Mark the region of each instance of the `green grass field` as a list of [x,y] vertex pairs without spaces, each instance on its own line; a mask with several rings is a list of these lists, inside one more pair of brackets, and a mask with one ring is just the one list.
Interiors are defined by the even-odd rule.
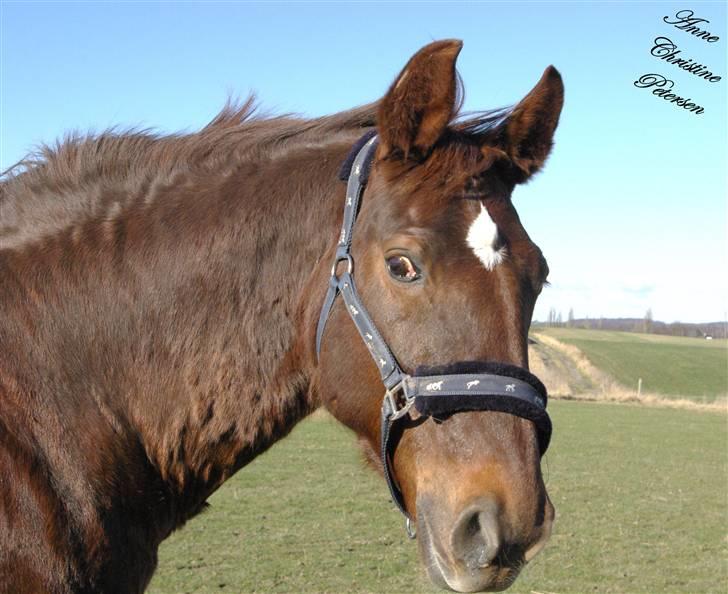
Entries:
[[695,400],[709,402],[728,393],[728,342],[724,340],[712,340],[609,331],[562,328],[539,328],[538,331],[579,348],[595,366],[606,372],[622,385],[636,390],[639,378],[643,379],[642,386],[643,391],[675,397],[681,396]]
[[[728,432],[724,414],[619,405],[556,401],[550,404],[555,430],[552,445],[544,461],[544,475],[558,514],[554,534],[546,550],[529,565],[509,592],[651,592],[725,592],[728,578]],[[233,477],[211,500],[212,508],[170,538],[161,548],[159,569],[149,590],[154,594],[185,592],[287,592],[376,593],[434,592],[416,558],[416,545],[406,539],[401,518],[390,503],[382,480],[363,465],[351,434],[326,416],[316,416],[300,424],[290,436]]]

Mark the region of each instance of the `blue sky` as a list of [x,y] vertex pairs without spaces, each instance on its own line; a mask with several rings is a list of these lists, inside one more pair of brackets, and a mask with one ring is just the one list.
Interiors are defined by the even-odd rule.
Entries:
[[[726,82],[709,83],[649,55],[655,37],[668,36],[686,56],[704,64],[719,76],[726,76],[726,2],[605,2],[357,3],[10,2],[2,0],[0,31],[0,170],[12,165],[38,142],[51,142],[70,130],[102,130],[113,125],[152,127],[162,131],[195,130],[215,115],[229,94],[243,96],[255,89],[264,108],[274,113],[295,112],[315,116],[344,109],[379,98],[412,53],[433,39],[456,37],[465,41],[458,66],[466,87],[466,111],[514,104],[529,91],[547,65],[554,64],[566,80],[566,102],[553,154],[543,173],[513,194],[523,223],[549,259],[552,286],[541,295],[535,318],[544,320],[550,307],[582,317],[642,316],[648,307],[659,320],[703,321],[724,319],[728,301],[726,225]],[[658,73],[675,81],[675,91],[705,108],[698,117],[633,86],[633,82],[644,73]],[[711,23],[701,23],[721,39],[709,44],[663,22],[662,17],[688,8]]]

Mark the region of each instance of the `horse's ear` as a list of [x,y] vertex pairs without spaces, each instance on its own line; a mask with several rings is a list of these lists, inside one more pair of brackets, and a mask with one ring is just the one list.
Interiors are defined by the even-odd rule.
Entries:
[[548,66],[540,80],[527,96],[516,106],[504,124],[502,140],[503,148],[520,171],[518,182],[525,181],[540,169],[546,160],[552,148],[554,133],[558,123],[564,100],[564,88],[560,73],[552,66]]
[[409,61],[380,103],[377,116],[377,125],[382,157],[394,152],[407,157],[421,157],[426,155],[441,136],[456,111],[457,81],[455,63],[463,43],[458,40],[445,40],[432,43],[419,50]]

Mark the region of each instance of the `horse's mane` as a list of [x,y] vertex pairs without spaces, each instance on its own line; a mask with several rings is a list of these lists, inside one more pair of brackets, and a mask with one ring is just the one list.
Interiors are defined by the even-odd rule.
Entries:
[[[0,175],[0,247],[14,244],[46,234],[81,219],[104,215],[110,208],[117,209],[133,197],[145,192],[152,184],[165,182],[181,171],[214,171],[222,173],[243,162],[264,159],[295,148],[350,138],[376,124],[377,102],[332,115],[310,119],[290,115],[268,116],[260,113],[253,95],[242,102],[228,101],[219,113],[198,132],[161,135],[149,130],[110,129],[98,134],[70,134],[51,145],[43,145]],[[507,110],[493,110],[458,117],[452,126],[460,132],[479,137],[493,134],[507,114]]]
[[297,139],[318,138],[322,135],[374,125],[375,104],[366,105],[330,116],[308,119],[287,115],[268,117],[260,115],[253,95],[243,102],[237,103],[229,100],[218,114],[202,129],[194,133],[161,135],[149,130],[127,130],[109,129],[98,135],[72,133],[51,145],[44,144],[0,175],[0,186],[4,194],[12,195],[22,186],[36,189],[40,186],[51,184],[62,190],[79,185],[101,175],[107,180],[116,180],[164,176],[182,167],[212,167],[254,158],[261,158]]
[[70,134],[51,145],[43,145],[0,175],[0,248],[16,246],[80,221],[105,216],[110,210],[116,210],[143,194],[153,185],[169,183],[179,173],[212,171],[223,174],[243,162],[269,158],[278,152],[311,143],[319,143],[341,133],[356,134],[356,130],[374,125],[375,103],[333,115],[312,119],[287,115],[268,117],[259,114],[254,96],[241,103],[228,101],[220,112],[201,130],[191,133],[162,135],[149,130],[128,130],[110,129],[98,134]]

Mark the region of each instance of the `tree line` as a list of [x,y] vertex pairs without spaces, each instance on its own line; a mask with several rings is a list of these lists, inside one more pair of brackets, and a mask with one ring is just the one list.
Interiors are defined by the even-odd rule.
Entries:
[[686,323],[678,321],[670,323],[655,320],[651,309],[646,310],[642,318],[621,318],[589,317],[579,318],[575,317],[573,308],[569,308],[565,321],[561,312],[552,307],[549,311],[545,322],[534,322],[534,326],[562,327],[605,330],[647,333],[676,336],[703,338],[709,337],[716,338],[728,338],[728,325],[726,321],[699,323]]

